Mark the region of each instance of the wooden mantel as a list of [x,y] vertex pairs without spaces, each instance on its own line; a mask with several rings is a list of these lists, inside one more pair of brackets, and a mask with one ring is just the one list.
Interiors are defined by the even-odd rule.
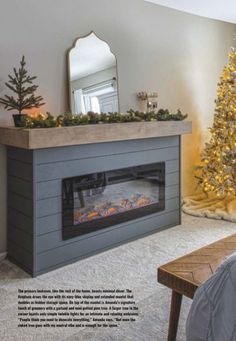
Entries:
[[107,142],[131,140],[140,139],[179,135],[191,133],[192,129],[192,123],[189,121],[169,121],[159,122],[146,122],[124,123],[102,124],[86,125],[66,127],[54,128],[27,129],[4,126],[0,127],[0,144],[26,149],[40,149],[66,146],[87,144]]

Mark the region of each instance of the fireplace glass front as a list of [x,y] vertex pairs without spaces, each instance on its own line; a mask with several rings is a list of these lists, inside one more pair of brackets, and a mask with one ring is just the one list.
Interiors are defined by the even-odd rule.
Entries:
[[88,174],[71,178],[62,179],[62,233],[63,239],[68,239],[77,236],[93,232],[97,230],[105,228],[160,211],[165,209],[165,162],[136,166],[103,172]]

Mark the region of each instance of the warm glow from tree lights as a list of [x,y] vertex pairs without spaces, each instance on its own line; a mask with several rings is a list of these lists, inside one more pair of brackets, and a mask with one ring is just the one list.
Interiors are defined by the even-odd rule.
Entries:
[[219,197],[224,197],[230,195],[236,195],[236,52],[233,48],[229,55],[229,64],[224,68],[223,73],[218,84],[216,105],[213,126],[210,130],[211,134],[211,139],[205,146],[202,156],[202,162],[197,175],[199,182],[205,192],[211,192],[215,194]]

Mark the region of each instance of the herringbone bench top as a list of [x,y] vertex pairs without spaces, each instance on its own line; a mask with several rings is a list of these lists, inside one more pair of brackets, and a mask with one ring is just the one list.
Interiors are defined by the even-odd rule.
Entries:
[[216,270],[224,258],[236,252],[236,233],[230,236],[213,243],[175,260],[168,263],[158,268],[158,282],[166,286],[182,295],[193,298],[195,292],[199,285],[206,281]]

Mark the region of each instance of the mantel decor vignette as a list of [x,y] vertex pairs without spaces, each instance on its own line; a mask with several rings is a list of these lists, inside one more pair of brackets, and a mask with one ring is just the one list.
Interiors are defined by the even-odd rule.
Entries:
[[[143,96],[145,95],[146,107],[146,111],[136,111],[131,109],[124,113],[119,112],[118,76],[116,56],[112,53],[108,44],[92,31],[90,33],[80,38],[76,39],[72,47],[67,51],[68,91],[69,96],[68,100],[70,108],[69,112],[61,114],[56,117],[49,113],[45,114],[26,114],[21,111],[34,108],[39,108],[45,104],[42,97],[34,94],[39,87],[32,82],[38,77],[29,75],[26,66],[25,58],[23,55],[18,71],[14,66],[12,75],[8,75],[9,80],[4,85],[13,93],[12,95],[6,94],[0,98],[0,102],[7,111],[17,110],[19,114],[13,114],[14,122],[16,127],[31,128],[45,128],[58,127],[72,125],[79,125],[105,123],[120,123],[150,121],[167,121],[171,120],[178,121],[183,120],[188,116],[182,114],[179,108],[176,114],[170,113],[168,109],[161,109],[157,112],[157,93],[139,92],[136,98],[144,100]],[[91,48],[95,48],[95,52],[101,53],[102,57],[96,61],[91,53]],[[112,67],[112,79],[107,79],[108,75],[103,72],[110,72]],[[96,78],[92,81],[88,79],[92,77]],[[106,78],[101,81],[101,75]],[[154,99],[150,98],[155,94]]]
[[[7,153],[7,164],[8,258],[31,275],[36,276],[128,241],[180,224],[181,220],[181,197],[180,188],[181,166],[181,135],[191,133],[192,127],[191,122],[185,121],[186,116],[179,111],[173,115],[167,110],[157,110],[156,94],[152,104],[148,102],[149,110],[145,112],[130,110],[125,113],[119,113],[118,76],[115,56],[111,53],[109,45],[92,33],[76,41],[83,42],[75,59],[77,61],[82,48],[87,61],[92,46],[100,50],[103,60],[90,60],[90,70],[81,69],[83,58],[78,65],[68,58],[68,71],[71,75],[69,89],[71,104],[70,112],[55,117],[49,114],[39,114],[25,117],[21,128],[11,127],[0,127],[0,143],[6,145]],[[17,86],[18,79],[11,78],[12,82]],[[8,98],[14,107],[14,98]],[[100,79],[107,76],[107,80]],[[37,87],[30,89],[35,91]],[[18,74],[14,71],[16,78]]]

